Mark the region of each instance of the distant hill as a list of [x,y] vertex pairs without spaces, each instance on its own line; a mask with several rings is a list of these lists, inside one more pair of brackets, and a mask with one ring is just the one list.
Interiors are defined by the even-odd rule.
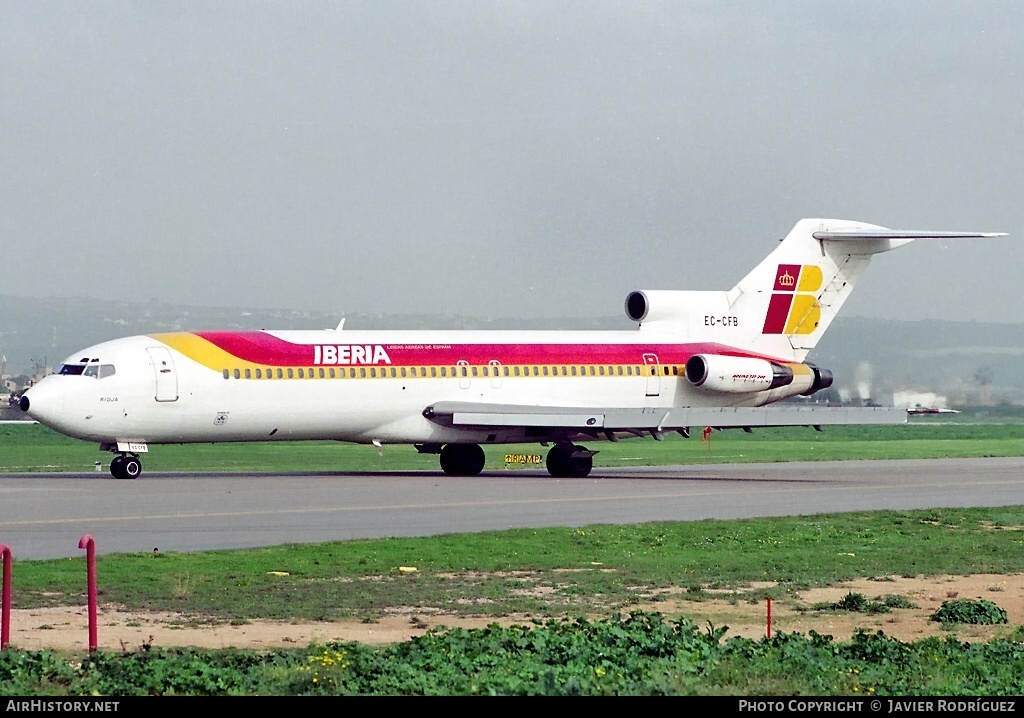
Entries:
[[[31,299],[0,295],[0,354],[6,355],[8,374],[31,373],[34,364],[56,364],[77,349],[120,336],[165,331],[208,329],[333,329],[344,315],[347,329],[629,329],[634,325],[624,317],[517,319],[463,316],[381,315],[335,311],[312,311],[199,307],[152,302],[110,301],[76,298]],[[894,390],[905,389],[934,392],[948,396],[952,403],[978,403],[981,386],[979,376],[986,379],[992,400],[1024,404],[1024,326],[978,322],[908,321],[839,317],[809,359],[835,373],[837,387],[884,403]]]
[[991,399],[996,402],[1024,403],[1024,325],[936,320],[908,321],[839,317],[811,355],[811,360],[834,371],[837,386],[847,385],[855,389],[860,380],[866,380],[874,397],[881,397],[901,389],[930,391],[945,395],[955,404],[973,404],[979,402],[982,376],[987,378]]

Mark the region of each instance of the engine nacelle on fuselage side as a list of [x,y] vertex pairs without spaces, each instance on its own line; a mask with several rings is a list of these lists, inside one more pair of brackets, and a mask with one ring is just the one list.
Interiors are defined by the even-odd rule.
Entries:
[[832,384],[831,371],[819,369],[813,365],[804,363],[783,363],[752,357],[740,357],[709,354],[696,354],[686,362],[685,373],[686,379],[692,386],[711,391],[740,394],[765,391],[772,391],[772,400],[798,394],[809,395]]

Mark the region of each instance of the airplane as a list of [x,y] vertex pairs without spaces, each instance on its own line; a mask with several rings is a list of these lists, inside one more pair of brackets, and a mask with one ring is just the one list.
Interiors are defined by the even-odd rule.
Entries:
[[913,407],[908,407],[906,412],[910,415],[950,414],[956,414],[961,413],[960,410],[948,409],[949,408],[926,407],[919,404]]
[[790,397],[809,396],[832,385],[833,373],[805,360],[836,315],[872,256],[917,240],[1005,236],[1001,233],[901,231],[849,220],[802,219],[761,263],[728,291],[638,290],[625,297],[625,313],[638,327],[625,331],[354,331],[350,330],[216,331],[157,333],[107,341],[77,352],[23,394],[19,406],[31,418],[67,436],[94,442],[113,454],[109,473],[120,480],[138,478],[148,445],[231,442],[333,440],[375,445],[412,444],[421,452],[437,454],[444,474],[477,476],[486,464],[482,446],[533,442],[549,448],[545,467],[553,477],[586,477],[591,471],[596,452],[579,443],[645,435],[661,441],[669,431],[688,436],[690,427],[736,428],[906,422],[905,409],[772,405]]

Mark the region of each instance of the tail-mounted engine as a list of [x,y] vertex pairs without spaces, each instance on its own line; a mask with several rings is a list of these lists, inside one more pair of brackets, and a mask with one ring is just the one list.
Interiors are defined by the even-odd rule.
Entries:
[[676,320],[687,315],[693,304],[693,292],[669,290],[639,290],[628,293],[625,302],[625,310],[627,317],[633,321],[645,323],[667,320]]
[[783,396],[810,395],[821,389],[831,386],[833,379],[831,371],[819,369],[812,364],[800,363],[781,363],[757,358],[704,354],[691,356],[685,366],[685,376],[691,385],[711,391],[730,393],[748,393],[774,390],[784,388]]

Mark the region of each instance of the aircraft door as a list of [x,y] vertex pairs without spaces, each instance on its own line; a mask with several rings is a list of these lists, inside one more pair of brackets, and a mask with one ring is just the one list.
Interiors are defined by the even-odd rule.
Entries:
[[657,355],[652,353],[647,353],[643,355],[645,367],[645,372],[647,376],[646,383],[646,396],[660,396],[660,391],[661,378],[660,374],[661,368]]
[[471,379],[469,375],[469,364],[467,360],[459,360],[457,363],[459,379],[459,385],[461,389],[466,389],[470,388]]
[[498,360],[490,360],[488,363],[490,367],[491,375],[491,389],[501,389],[502,379],[499,373],[501,364]]
[[169,350],[165,347],[148,347],[147,351],[155,371],[155,400],[159,402],[172,402],[178,400],[178,388],[175,368]]

